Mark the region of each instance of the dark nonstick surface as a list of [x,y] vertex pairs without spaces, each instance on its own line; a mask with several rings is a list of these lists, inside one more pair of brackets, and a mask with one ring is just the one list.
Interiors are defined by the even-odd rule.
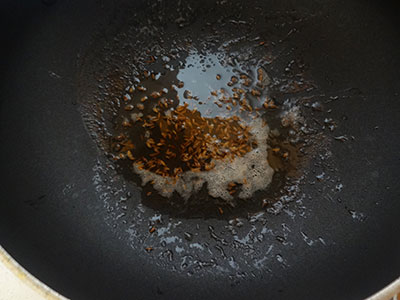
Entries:
[[[302,190],[306,197],[301,204],[289,203],[287,210],[297,213],[268,214],[267,225],[268,231],[259,242],[247,249],[232,249],[210,233],[225,238],[227,220],[173,218],[163,215],[164,224],[183,223],[172,230],[181,240],[182,245],[196,243],[211,251],[208,264],[196,262],[197,268],[185,269],[174,243],[150,246],[144,234],[149,229],[143,219],[158,212],[140,205],[140,191],[133,185],[122,187],[132,194],[125,215],[118,217],[120,206],[114,204],[102,188],[116,183],[104,182],[104,178],[113,178],[107,170],[103,172],[104,156],[89,136],[79,111],[78,98],[82,58],[99,38],[99,28],[117,28],[125,25],[117,17],[132,12],[139,13],[147,4],[141,3],[126,5],[109,1],[9,1],[2,4],[2,47],[0,129],[0,161],[2,178],[0,188],[0,243],[25,268],[54,289],[73,299],[179,299],[189,297],[195,299],[286,299],[293,296],[299,299],[360,299],[369,295],[399,276],[400,264],[399,214],[400,210],[398,176],[399,150],[400,39],[395,7],[386,2],[378,4],[371,1],[268,1],[257,4],[272,13],[290,11],[315,17],[302,31],[295,43],[301,48],[314,80],[329,96],[344,90],[345,100],[332,101],[329,105],[332,119],[340,120],[336,135],[346,135],[350,139],[344,143],[331,139],[330,149],[337,179],[345,186],[339,193],[331,194],[323,188],[331,183],[304,184]],[[239,267],[224,272],[222,268],[227,261],[216,246],[222,247],[228,257],[233,256]],[[317,164],[310,163],[308,176],[314,178],[321,171]],[[186,247],[187,255],[192,261],[200,255],[195,248]],[[144,246],[161,247],[163,252],[146,253]],[[184,239],[186,230],[194,234],[192,242]],[[202,19],[200,10],[193,23]],[[132,236],[132,227],[140,236]],[[280,236],[286,236],[286,243],[282,243]],[[140,224],[146,228],[136,228],[134,224]]]

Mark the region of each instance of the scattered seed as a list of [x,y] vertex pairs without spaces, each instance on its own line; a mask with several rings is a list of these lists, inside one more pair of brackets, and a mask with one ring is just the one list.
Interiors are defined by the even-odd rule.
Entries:
[[134,109],[134,106],[131,104],[127,104],[129,105],[126,105],[124,109],[127,111],[130,111]]
[[123,96],[123,100],[126,101],[130,101],[131,100],[131,96],[128,94],[127,94]]
[[157,92],[153,92],[149,95],[153,98],[156,99],[160,97],[161,97],[161,93]]
[[253,89],[252,88],[251,93],[253,96],[260,96],[261,94],[261,92],[257,90]]

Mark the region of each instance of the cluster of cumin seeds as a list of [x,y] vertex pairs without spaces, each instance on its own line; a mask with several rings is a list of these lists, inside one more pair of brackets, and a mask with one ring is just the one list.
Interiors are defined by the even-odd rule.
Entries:
[[131,121],[125,123],[124,127],[140,126],[144,129],[145,135],[136,143],[127,135],[121,134],[113,138],[113,148],[118,150],[119,155],[115,159],[129,159],[141,169],[145,169],[159,175],[177,178],[180,174],[186,171],[198,172],[212,170],[215,166],[214,160],[228,159],[232,160],[236,157],[241,157],[257,146],[250,132],[250,127],[240,120],[239,116],[233,116],[225,118],[216,117],[212,118],[203,117],[197,110],[191,110],[187,108],[187,104],[177,106],[173,110],[168,106],[172,103],[165,99],[160,99],[152,109],[152,113],[145,116],[141,114],[132,114]]

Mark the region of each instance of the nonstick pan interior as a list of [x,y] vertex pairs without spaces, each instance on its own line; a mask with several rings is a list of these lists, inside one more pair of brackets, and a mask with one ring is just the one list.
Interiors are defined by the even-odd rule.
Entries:
[[[398,154],[399,32],[392,5],[365,1],[257,1],[246,3],[219,1],[170,3],[93,1],[75,3],[60,0],[52,4],[36,1],[2,3],[3,20],[8,21],[2,30],[8,46],[3,48],[2,91],[0,124],[2,177],[0,242],[10,254],[33,274],[56,290],[74,299],[166,298],[179,299],[184,297],[230,299],[246,297],[280,299],[291,297],[303,299],[358,299],[368,296],[398,276],[400,261],[398,257],[399,195],[396,172],[399,166]],[[191,36],[194,43],[207,36],[213,27],[219,30],[212,39],[219,40],[248,36],[269,42],[276,58],[269,66],[272,78],[279,80],[285,76],[285,69],[292,60],[302,61],[306,81],[312,83],[313,89],[299,96],[295,94],[281,95],[282,100],[312,97],[300,105],[308,125],[322,135],[305,165],[298,188],[289,201],[260,210],[251,205],[221,217],[217,212],[201,214],[176,214],[173,209],[146,202],[145,193],[138,183],[113,169],[90,125],[90,104],[101,99],[96,75],[114,75],[116,65],[123,74],[130,70],[129,48],[136,45],[136,29],[142,26],[155,27],[157,33],[164,21],[169,25],[162,29],[181,38]],[[142,42],[144,47],[160,37],[149,34]],[[324,119],[332,119],[337,126],[331,133]],[[324,111],[313,110],[311,105],[320,102]],[[115,79],[109,83],[113,88],[124,79]],[[151,226],[158,228],[154,235],[148,232]],[[154,23],[143,24],[149,17]]]

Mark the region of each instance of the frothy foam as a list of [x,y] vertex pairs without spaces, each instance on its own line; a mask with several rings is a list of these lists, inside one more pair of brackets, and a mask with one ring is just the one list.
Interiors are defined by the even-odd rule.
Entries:
[[152,181],[154,189],[158,191],[164,197],[171,197],[174,191],[186,200],[195,193],[199,192],[203,185],[207,183],[208,192],[210,196],[222,199],[232,204],[233,196],[229,193],[228,184],[234,182],[242,184],[238,197],[242,199],[250,198],[254,192],[267,188],[271,181],[274,172],[268,162],[267,158],[268,154],[267,150],[268,146],[267,143],[269,131],[269,127],[260,119],[256,119],[249,124],[250,128],[250,132],[257,144],[257,148],[252,150],[241,157],[237,157],[231,161],[230,159],[214,160],[215,166],[212,170],[197,172],[188,171],[181,174],[175,179],[161,176],[145,169],[140,170],[138,164],[134,163],[134,172],[141,176],[143,186]]

